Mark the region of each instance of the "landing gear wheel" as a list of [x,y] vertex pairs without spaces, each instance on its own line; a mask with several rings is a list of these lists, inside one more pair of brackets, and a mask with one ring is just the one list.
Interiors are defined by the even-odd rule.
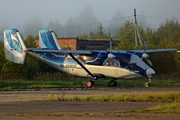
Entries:
[[117,82],[115,80],[111,80],[109,83],[109,87],[116,87],[117,86]]
[[145,82],[144,85],[145,89],[146,88],[150,87],[150,83],[149,82]]
[[88,82],[87,80],[86,86],[87,88],[91,88],[94,84],[95,83],[91,80],[89,80]]

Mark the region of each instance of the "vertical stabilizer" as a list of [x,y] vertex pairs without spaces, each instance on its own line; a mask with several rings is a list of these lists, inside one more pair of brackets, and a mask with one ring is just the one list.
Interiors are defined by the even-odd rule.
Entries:
[[26,54],[27,53],[22,51],[27,49],[26,48],[26,47],[20,35],[18,30],[16,29],[7,29],[9,30],[5,30],[4,33],[4,46],[6,59],[11,61],[15,63],[22,64],[23,64],[25,59]]
[[51,29],[45,29],[40,31],[39,32],[39,47],[42,48],[58,48],[56,49],[61,50],[61,48],[57,39],[54,33]]

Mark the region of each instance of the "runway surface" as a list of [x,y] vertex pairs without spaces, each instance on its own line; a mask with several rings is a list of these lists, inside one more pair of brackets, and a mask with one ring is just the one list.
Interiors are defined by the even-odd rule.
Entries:
[[[180,118],[180,115],[178,114],[172,116],[171,114],[146,114],[134,113],[136,114],[131,113],[123,113],[123,112],[142,109],[155,106],[160,104],[164,104],[166,103],[143,102],[71,102],[67,101],[39,102],[31,102],[27,100],[40,100],[47,99],[49,95],[53,96],[55,98],[62,95],[62,90],[57,89],[53,88],[51,89],[43,89],[39,90],[31,89],[33,90],[28,89],[24,91],[0,91],[0,115],[1,113],[0,119],[6,119],[4,120],[12,119],[12,114],[17,119],[39,119],[39,116],[33,114],[52,114],[56,113],[61,114],[67,114],[60,117],[61,118],[69,120],[70,119],[88,120],[92,116],[99,120],[103,119],[104,120],[108,118],[112,118],[117,119],[117,117],[123,117],[123,119],[134,119],[139,117],[148,120],[150,116],[155,116],[155,118],[159,119],[159,117],[165,119],[169,118],[173,119]],[[65,98],[77,96],[80,97],[105,95],[103,96],[114,94],[114,95],[127,94],[142,94],[155,93],[180,92],[180,88],[162,88],[134,89],[105,89],[101,88],[97,89],[91,89],[87,90],[77,89],[76,90],[67,88],[67,89],[63,90]],[[40,116],[44,119],[54,119],[54,116],[42,115]],[[72,116],[69,114],[84,114],[81,117],[77,116]],[[19,117],[18,115],[28,115],[23,117]]]
[[164,103],[154,103],[148,102],[150,103],[140,102],[133,103],[131,102],[81,102],[59,101],[54,101],[52,102],[1,102],[0,105],[0,113],[3,114],[21,114],[40,113],[87,113],[106,112],[112,112],[127,111],[143,109],[148,107],[152,107]]

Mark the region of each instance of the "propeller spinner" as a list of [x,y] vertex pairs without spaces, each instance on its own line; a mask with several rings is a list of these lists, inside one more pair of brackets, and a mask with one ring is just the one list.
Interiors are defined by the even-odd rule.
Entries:
[[141,59],[144,59],[142,58],[147,59],[145,60],[149,63],[148,64],[152,66],[152,63],[149,59],[150,56],[147,54],[146,53],[146,47],[147,39],[145,39],[144,48],[144,53],[142,55]]
[[118,65],[118,64],[116,60],[115,59],[116,56],[113,54],[111,54],[112,46],[112,38],[110,41],[110,53],[109,53],[107,58],[104,60],[103,65],[105,65],[110,58],[114,63],[114,65],[115,63],[117,67]]

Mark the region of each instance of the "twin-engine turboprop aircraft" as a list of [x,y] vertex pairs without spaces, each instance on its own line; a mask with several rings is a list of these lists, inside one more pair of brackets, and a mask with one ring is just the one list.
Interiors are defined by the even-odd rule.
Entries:
[[155,52],[168,51],[174,51],[178,49],[162,49],[140,50],[132,50],[112,51],[112,41],[110,41],[110,51],[99,51],[91,50],[87,51],[83,50],[62,50],[53,31],[49,29],[46,29],[39,31],[39,48],[26,48],[26,47],[17,29],[9,29],[4,31],[4,42],[6,59],[19,64],[23,64],[26,56],[26,52],[52,66],[60,70],[70,74],[80,76],[86,77],[90,77],[93,79],[88,81],[84,87],[92,87],[95,85],[95,81],[99,78],[108,77],[113,79],[109,83],[109,87],[113,87],[117,85],[116,79],[121,78],[129,78],[148,77],[149,81],[145,83],[145,87],[149,87],[153,73],[155,75],[155,71],[145,63],[142,60],[143,58],[146,59],[149,64],[152,65],[151,61],[148,59],[149,55],[145,53]]

